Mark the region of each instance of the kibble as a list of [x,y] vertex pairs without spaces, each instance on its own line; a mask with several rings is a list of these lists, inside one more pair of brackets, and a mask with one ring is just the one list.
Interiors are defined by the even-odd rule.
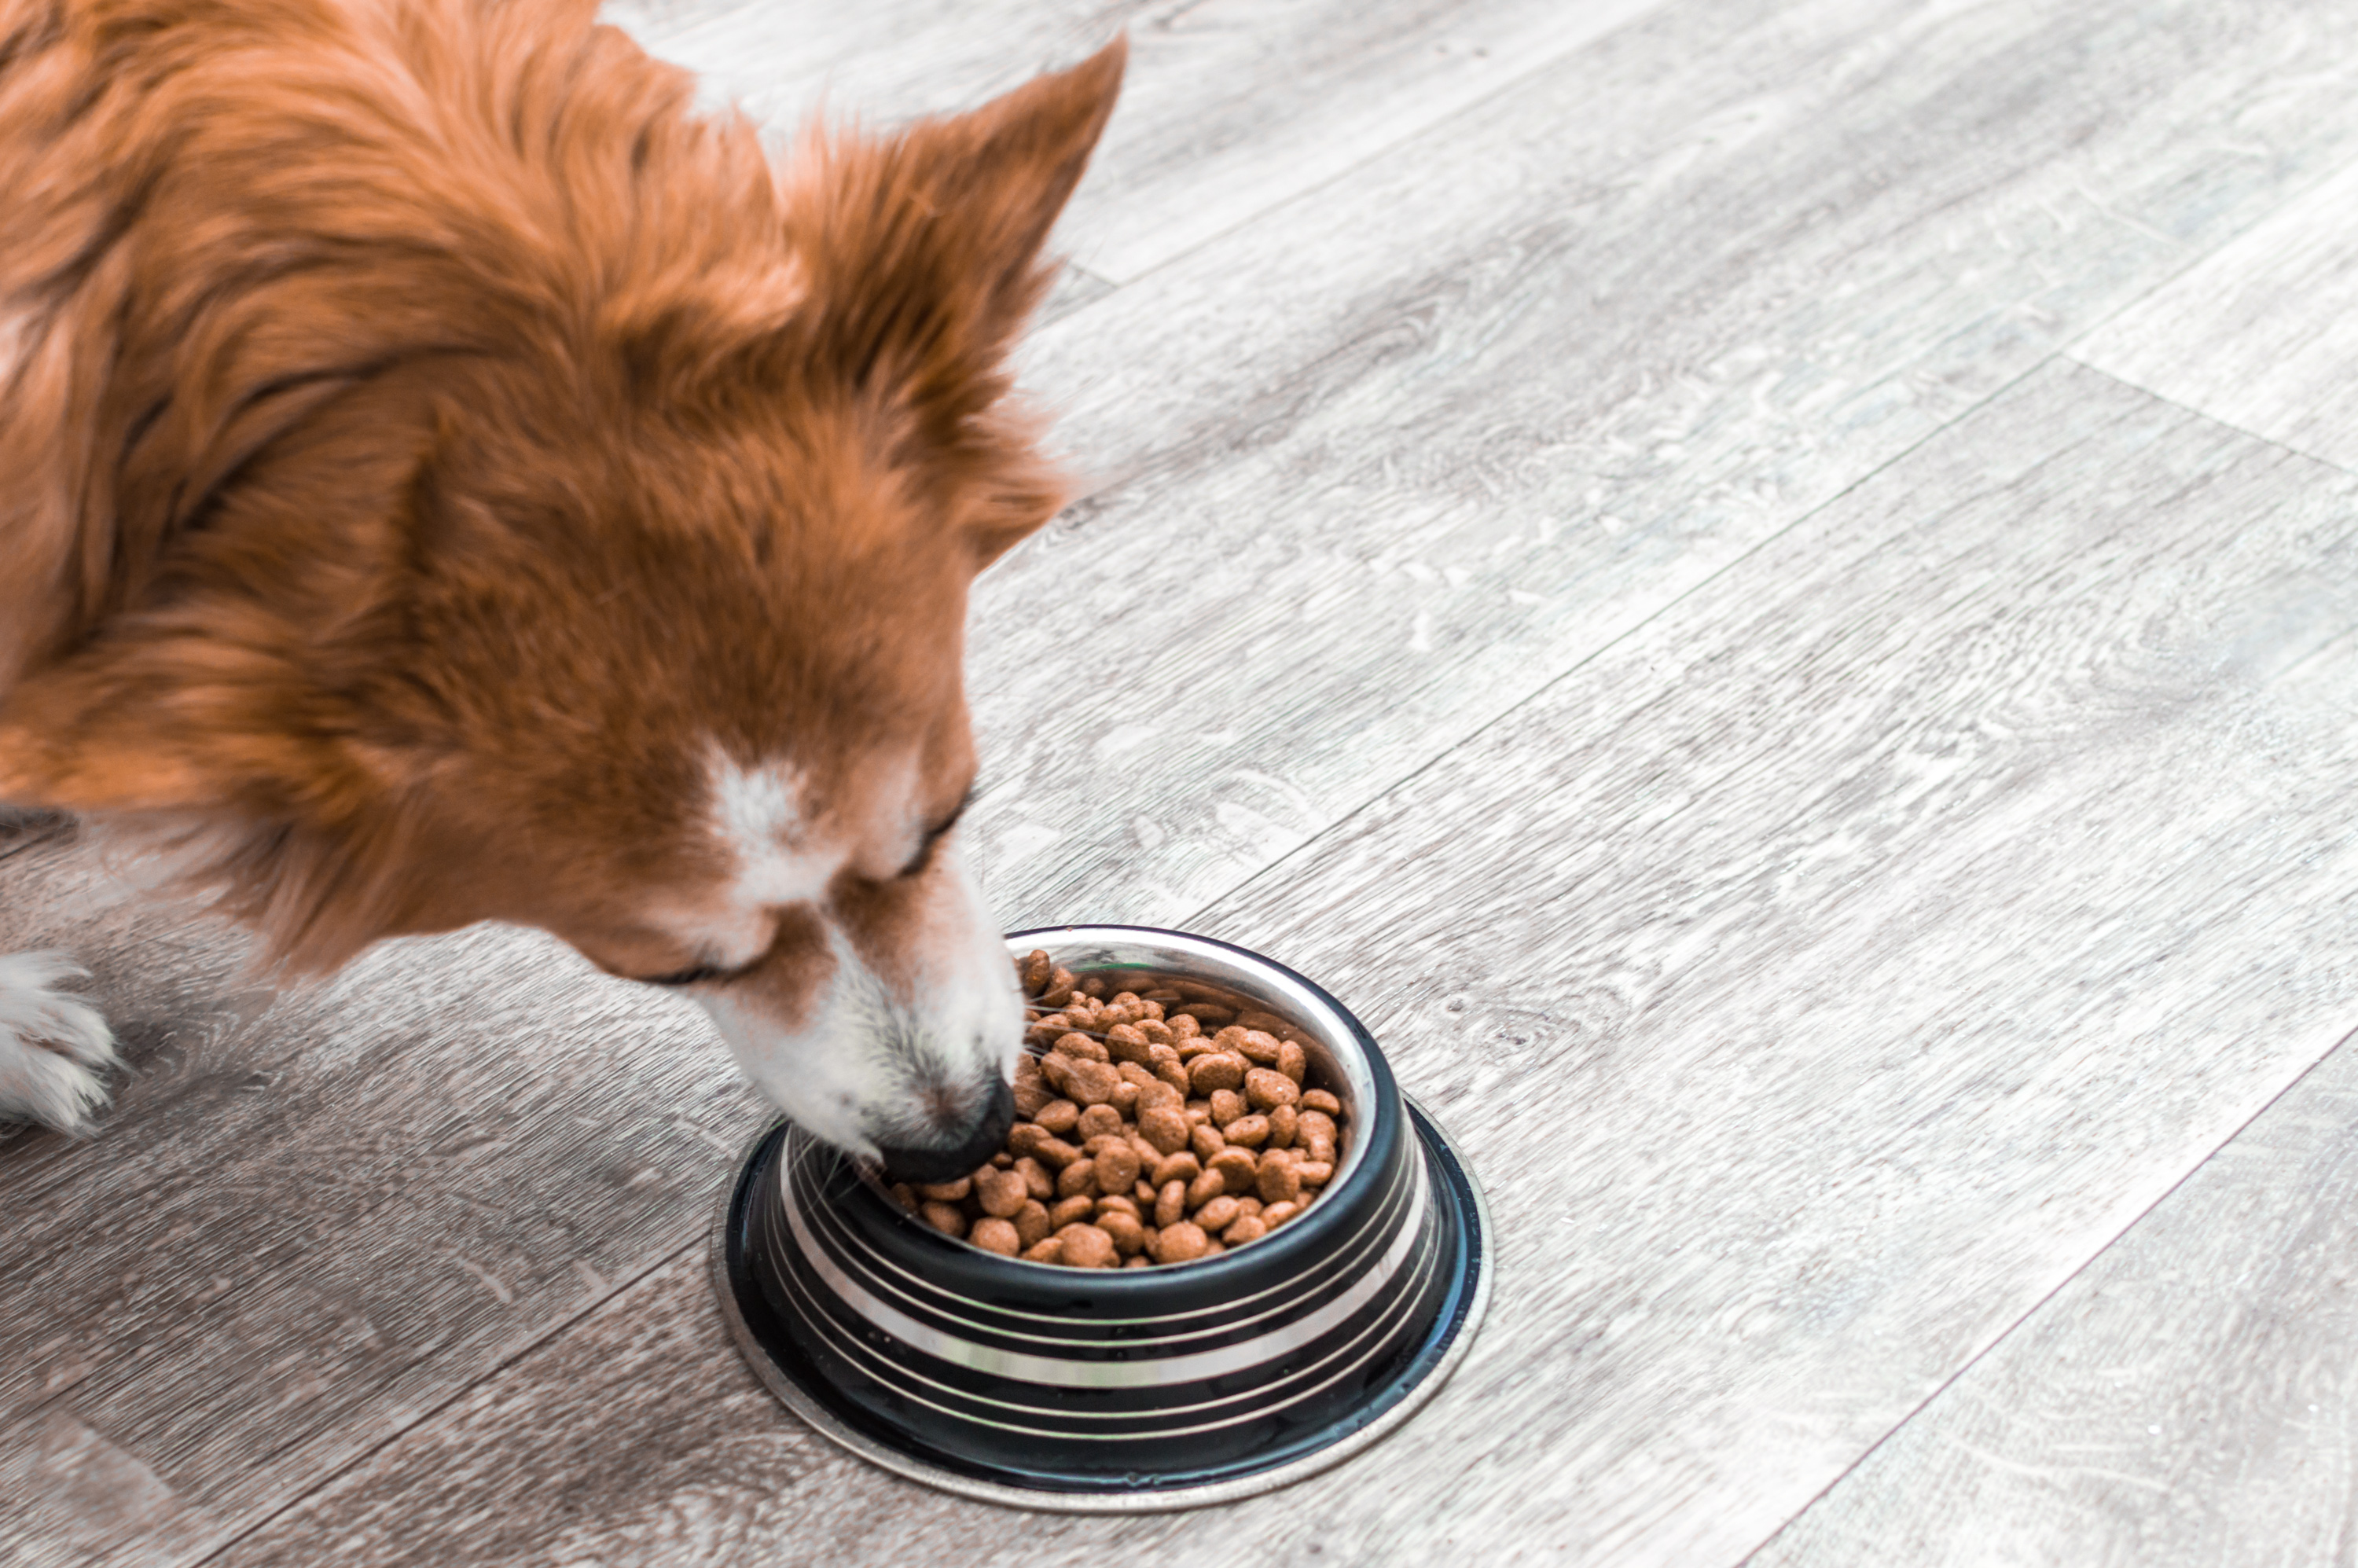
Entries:
[[998,1255],[1078,1269],[1132,1268],[1206,1260],[1258,1239],[1296,1217],[1330,1183],[1343,1141],[1343,1105],[1332,1091],[1310,1084],[1308,1054],[1282,1019],[1187,998],[1183,989],[1115,990],[1100,977],[1077,978],[1036,951],[1015,965],[1030,1003],[1025,1042],[1039,1054],[1019,1059],[1013,1087],[1018,1120],[993,1161],[948,1183],[891,1186],[893,1199],[934,1227]]

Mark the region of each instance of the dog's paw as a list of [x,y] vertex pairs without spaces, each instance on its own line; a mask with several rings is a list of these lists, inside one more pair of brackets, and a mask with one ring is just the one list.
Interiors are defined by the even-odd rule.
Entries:
[[39,951],[0,955],[0,1119],[29,1120],[71,1133],[89,1130],[91,1114],[107,1098],[102,1073],[117,1062],[114,1035],[101,1014],[79,995],[59,989],[61,981],[86,977],[87,971],[61,952]]

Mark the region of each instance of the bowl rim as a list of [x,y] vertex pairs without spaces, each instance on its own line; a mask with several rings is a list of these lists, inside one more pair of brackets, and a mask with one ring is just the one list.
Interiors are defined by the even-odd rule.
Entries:
[[[1143,1269],[1091,1271],[1091,1291],[1123,1295],[1152,1295],[1183,1271],[1190,1281],[1217,1281],[1221,1272],[1257,1272],[1295,1252],[1314,1250],[1327,1225],[1312,1223],[1328,1202],[1338,1214],[1355,1181],[1364,1185],[1364,1155],[1379,1142],[1379,1132],[1402,1120],[1401,1090],[1379,1048],[1357,1017],[1323,988],[1273,958],[1220,939],[1165,928],[1125,925],[1087,924],[1028,928],[1005,934],[1002,940],[1012,956],[1047,945],[1033,938],[1097,941],[1193,955],[1252,976],[1325,1026],[1313,1030],[1319,1044],[1333,1057],[1351,1096],[1345,1127],[1350,1135],[1319,1202],[1274,1232],[1216,1256]],[[1060,1265],[1006,1257],[939,1232],[898,1206],[873,1173],[865,1173],[856,1201],[874,1205],[870,1222],[884,1219],[912,1234],[919,1247],[945,1246],[985,1271],[1021,1269],[1012,1278],[1045,1281],[1075,1273]],[[1157,1320],[1167,1314],[1147,1312],[1144,1320]]]

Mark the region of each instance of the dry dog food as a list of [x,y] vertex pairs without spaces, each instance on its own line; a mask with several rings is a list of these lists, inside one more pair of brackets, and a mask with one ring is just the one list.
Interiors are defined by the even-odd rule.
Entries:
[[1014,1087],[1018,1118],[1001,1153],[976,1172],[946,1184],[892,1186],[894,1199],[940,1230],[1001,1255],[1076,1268],[1141,1267],[1193,1261],[1260,1238],[1314,1203],[1337,1167],[1346,1130],[1342,1104],[1325,1088],[1307,1086],[1308,1057],[1283,1021],[1158,989],[1108,995],[1104,980],[1076,979],[1036,950],[1016,965],[1028,1000],[1027,1054],[1020,1059]]

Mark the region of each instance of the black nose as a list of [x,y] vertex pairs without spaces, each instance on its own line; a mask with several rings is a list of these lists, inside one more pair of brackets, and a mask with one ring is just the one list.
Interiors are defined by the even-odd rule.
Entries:
[[947,1182],[976,1170],[1000,1151],[1014,1120],[1015,1109],[1011,1085],[997,1081],[981,1108],[979,1119],[964,1141],[953,1147],[880,1144],[879,1149],[888,1178],[914,1184]]

